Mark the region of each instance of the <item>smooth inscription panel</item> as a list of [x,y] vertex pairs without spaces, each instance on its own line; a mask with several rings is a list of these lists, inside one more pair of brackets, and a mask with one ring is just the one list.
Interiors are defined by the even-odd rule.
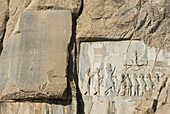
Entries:
[[72,22],[71,12],[68,10],[49,10],[45,11],[37,10],[26,10],[19,19],[17,26],[18,26],[10,37],[2,53],[0,63],[0,78],[1,76],[0,85],[0,96],[2,95],[4,99],[12,99],[35,98],[65,98],[66,95],[63,95],[67,89],[67,80],[66,75],[68,55],[67,48],[70,41],[71,36]]
[[141,41],[104,41],[102,42],[85,42],[81,43],[80,47],[79,66],[79,84],[83,95],[88,96],[108,96],[112,95],[125,96],[140,96],[144,95],[148,91],[153,91],[158,86],[160,78],[167,72],[168,66],[168,54],[167,49],[161,50],[154,48],[148,47]]

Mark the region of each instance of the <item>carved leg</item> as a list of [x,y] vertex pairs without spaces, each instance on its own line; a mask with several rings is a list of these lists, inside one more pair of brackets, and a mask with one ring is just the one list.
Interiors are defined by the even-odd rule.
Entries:
[[114,86],[112,86],[112,91],[115,92],[116,92],[116,90]]
[[120,90],[119,85],[117,88],[117,94],[119,94]]
[[140,87],[139,89],[138,93],[139,91],[139,96],[142,96],[142,89]]
[[147,89],[143,88],[143,94],[147,91],[145,90]]
[[136,90],[136,96],[140,95],[138,94],[139,92],[138,91],[138,87]]
[[132,96],[135,96],[135,88],[132,88]]
[[131,88],[129,88],[128,91],[128,95],[131,96]]
[[126,94],[128,97],[129,93],[129,88],[127,88]]

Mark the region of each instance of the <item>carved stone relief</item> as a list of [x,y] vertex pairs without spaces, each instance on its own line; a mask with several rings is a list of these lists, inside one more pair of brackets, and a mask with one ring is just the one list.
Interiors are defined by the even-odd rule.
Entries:
[[85,42],[81,43],[80,47],[79,66],[79,84],[82,91],[83,95],[88,96],[142,96],[148,91],[153,91],[158,85],[159,81],[162,76],[168,68],[168,55],[167,50],[161,50],[154,48],[148,47],[141,41],[114,41],[110,42],[104,41],[106,42]]

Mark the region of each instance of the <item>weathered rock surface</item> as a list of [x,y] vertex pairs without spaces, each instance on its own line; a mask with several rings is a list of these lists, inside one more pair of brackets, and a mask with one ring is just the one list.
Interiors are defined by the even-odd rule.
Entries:
[[168,78],[170,76],[166,75],[160,80],[160,81],[158,86],[155,90],[151,97],[151,99],[153,99],[158,100],[159,98],[159,96],[162,90],[165,86]]
[[169,74],[170,72],[167,72],[167,74],[163,76],[159,83],[158,87],[156,89],[152,95],[150,99],[145,99],[138,102],[139,105],[136,106],[136,109],[138,113],[143,113],[141,114],[145,113],[148,114],[152,113],[161,114],[164,112],[165,114],[169,112],[169,109],[167,107],[169,104],[168,100],[169,96],[169,92],[168,94],[169,90],[170,81]]
[[8,17],[8,0],[0,0],[0,53],[2,49],[2,44],[3,38],[5,34],[6,27],[6,23],[8,19],[9,15]]
[[153,114],[155,112],[156,108],[155,105],[156,107],[156,101],[154,100],[143,100],[139,101],[136,105],[137,105],[136,110],[134,113],[135,114]]
[[156,114],[169,114],[170,110],[170,104],[166,104],[164,105],[158,109],[155,113]]
[[14,32],[10,37],[2,53],[0,63],[0,78],[1,76],[0,85],[0,94],[2,97],[2,99],[25,99],[30,98],[34,99],[49,98],[55,99],[59,98],[63,99],[67,98],[67,60],[68,62],[67,55],[67,47],[70,41],[71,35],[72,25],[71,12],[68,10],[54,10],[44,11],[30,10],[26,10],[21,16],[19,21]]
[[77,22],[77,39],[86,40],[95,40],[99,38],[102,39],[115,39],[113,40],[120,39],[140,39],[144,40],[146,44],[150,44],[152,46],[159,47],[166,42],[164,41],[169,38],[169,34],[170,32],[169,28],[170,24],[169,15],[170,10],[169,12],[170,1],[168,0],[134,0],[97,0],[93,1],[89,0],[84,0],[84,6],[83,11]]
[[17,22],[18,22],[19,17],[24,11],[24,10],[28,9],[43,10],[49,10],[53,9],[58,10],[70,10],[75,18],[78,14],[80,10],[81,4],[81,0],[50,0],[19,0],[10,0],[9,5],[9,17],[10,17],[7,23],[7,30],[4,38],[3,45],[4,46],[5,46],[8,39],[14,30]]
[[136,111],[135,108],[136,103],[140,100],[142,99],[139,97],[130,97],[126,96],[122,97],[118,96],[112,97],[113,96],[101,97],[96,97],[88,96],[84,96],[83,99],[85,104],[84,108],[85,114],[100,114],[98,113],[107,114],[113,114],[111,113],[120,114],[132,114]]
[[[4,48],[0,58],[0,97],[6,101],[0,103],[0,113],[4,114],[13,113],[19,114],[28,113],[32,114],[43,113],[63,113],[68,114],[77,113],[81,114],[88,113],[94,114],[105,113],[132,114],[130,113],[145,114],[155,113],[160,114],[165,113],[169,114],[170,94],[170,78],[169,73],[163,72],[170,68],[170,0],[83,0],[0,0],[0,42],[3,43]],[[136,96],[124,94],[123,96],[118,94],[112,93],[113,96],[105,96],[104,89],[101,89],[102,95],[97,96],[91,92],[87,96],[81,91],[84,91],[86,67],[91,68],[90,76],[94,74],[94,70],[100,66],[101,70],[99,75],[104,76],[109,74],[105,74],[105,67],[110,62],[115,68],[115,74],[120,77],[121,73],[124,73],[124,66],[128,74],[137,71],[137,78],[139,73],[145,73],[150,72],[152,75],[151,79],[154,79],[154,73],[166,73],[166,75],[160,79],[158,86],[148,92],[141,96]],[[45,100],[49,102],[49,99],[60,99],[65,100],[62,102],[41,103]],[[75,100],[68,102],[71,95],[77,99],[77,105]],[[137,55],[131,58],[132,51],[137,50]],[[8,102],[8,100],[15,99],[23,102]],[[123,64],[127,54],[129,62]],[[126,90],[121,84],[121,91]],[[143,46],[139,43],[134,44],[134,42],[142,42]],[[25,100],[33,101],[37,103],[23,101]],[[131,64],[136,61],[136,66]],[[87,43],[87,47],[82,45]],[[136,71],[129,71],[133,70],[137,67]],[[81,44],[76,46],[74,43]],[[75,72],[69,71],[74,69]],[[72,94],[68,92],[72,90]],[[117,90],[113,87],[112,90]],[[2,46],[0,46],[1,53]],[[105,86],[101,84],[102,88]],[[121,70],[118,69],[120,66]]]
[[76,114],[77,112],[77,105],[75,100],[69,105],[67,105],[67,102],[64,102],[64,105],[63,102],[49,103],[44,103],[38,102],[40,103],[32,102],[1,102],[0,105],[0,113],[3,114]]

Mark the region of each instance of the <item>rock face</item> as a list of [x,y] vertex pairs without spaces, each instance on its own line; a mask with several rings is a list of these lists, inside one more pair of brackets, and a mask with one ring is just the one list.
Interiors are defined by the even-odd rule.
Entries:
[[[127,40],[125,41],[115,41],[85,42],[81,42],[80,46],[79,65],[79,82],[80,88],[83,98],[85,102],[86,112],[87,113],[91,110],[91,114],[95,113],[95,110],[98,110],[100,112],[105,113],[109,111],[116,112],[121,114],[128,113],[140,113],[144,112],[149,113],[154,113],[157,107],[161,106],[165,102],[167,90],[164,87],[169,76],[161,76],[163,72],[166,73],[169,66],[167,56],[167,49],[161,50],[154,48],[149,47],[141,41],[135,40]],[[112,106],[108,105],[112,102]],[[160,95],[156,93],[161,93]],[[157,106],[157,101],[159,102]],[[91,109],[88,108],[91,107]]]
[[165,105],[159,108],[155,113],[156,114],[169,114],[170,110],[169,106],[170,108],[170,104],[165,104]]
[[170,0],[76,0],[0,0],[0,53],[0,113],[4,114],[13,113],[20,114],[24,113],[33,114],[51,114],[55,113],[68,114],[131,114],[148,114],[157,113],[155,114],[169,113],[170,95],[170,16]]
[[167,0],[155,0],[157,1],[149,0],[97,0],[93,2],[89,0],[84,0],[84,6],[83,11],[81,15],[78,20],[77,29],[77,39],[83,39],[92,38],[88,40],[95,40],[96,38],[105,39],[141,39],[145,41],[145,43],[149,44],[156,47],[160,47],[164,40],[168,38],[170,32],[168,28],[169,26],[169,8],[170,2]]
[[[61,10],[65,9],[66,10],[70,10],[73,14],[74,17],[77,17],[79,11],[81,6],[81,0],[49,0],[17,0],[10,0],[9,3],[9,8],[8,12],[9,12],[8,16],[10,17],[7,23],[6,30],[6,32],[3,43],[3,46],[5,46],[8,39],[14,30],[20,16],[24,11],[24,10],[28,9],[41,10],[51,10],[49,9]],[[3,8],[2,6],[2,14],[4,10],[6,11],[5,8]],[[5,7],[5,4],[1,4],[4,6]],[[3,2],[4,3],[5,3],[4,0],[2,0]],[[6,8],[8,8],[7,6]],[[7,3],[7,0],[6,1]],[[3,20],[4,22],[4,19]]]
[[1,114],[9,114],[13,113],[20,114],[76,114],[76,110],[77,112],[75,105],[76,107],[76,103],[75,99],[71,105],[63,105],[68,103],[66,101],[62,106],[62,102],[48,103],[39,103],[23,102],[25,103],[15,102],[11,101],[7,103],[5,102],[1,102],[0,105],[0,110]]
[[2,97],[2,99],[12,99],[35,98],[66,98],[67,96],[67,77],[66,79],[67,73],[66,74],[67,64],[67,48],[69,41],[70,43],[72,24],[71,15],[70,11],[66,10],[56,10],[44,11],[30,10],[26,10],[21,16],[16,29],[10,37],[1,55],[0,68],[1,83],[0,84],[0,94]]
[[5,34],[6,27],[6,23],[8,19],[8,1],[6,0],[0,0],[0,43],[1,41],[0,48],[0,53],[2,49],[2,44],[3,38]]

